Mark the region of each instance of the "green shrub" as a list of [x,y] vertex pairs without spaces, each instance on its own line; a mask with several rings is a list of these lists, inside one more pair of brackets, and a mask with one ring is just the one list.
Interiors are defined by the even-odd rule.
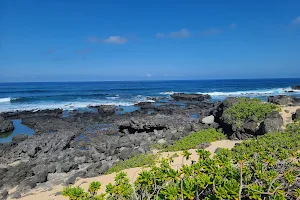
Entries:
[[149,167],[155,164],[157,160],[158,156],[159,155],[149,154],[142,154],[138,155],[135,155],[132,157],[126,160],[115,163],[107,172],[109,174],[116,172],[119,172],[125,169],[133,168],[138,167]]
[[196,146],[202,143],[207,142],[209,143],[215,141],[223,139],[226,139],[226,137],[222,132],[221,130],[217,130],[213,128],[209,128],[211,129],[207,129],[192,133],[175,142],[173,145],[170,145],[164,149],[162,150],[167,151],[175,151],[186,150],[196,148]]
[[[116,175],[115,184],[108,184],[106,188],[106,193],[98,196],[102,199],[147,200],[151,199],[160,200],[164,199],[169,200],[175,200],[179,199],[190,200],[196,199],[213,200],[231,199],[234,200],[247,200],[251,199],[260,200],[272,199],[277,200],[294,200],[299,199],[300,193],[299,187],[300,173],[300,162],[296,160],[293,161],[289,158],[293,156],[300,150],[300,124],[295,124],[287,128],[285,132],[269,134],[245,141],[231,150],[225,149],[221,149],[215,154],[213,158],[209,157],[210,153],[202,149],[196,150],[200,160],[189,165],[182,165],[180,169],[174,169],[171,167],[172,159],[163,159],[159,167],[154,166],[149,170],[145,170],[140,173],[133,186],[131,185],[125,173],[120,173]],[[76,198],[84,193],[82,189],[76,188],[71,192],[72,188],[66,188],[62,194],[73,194]],[[186,159],[189,159],[190,153],[184,150],[183,154]],[[89,194],[82,199],[96,199]]]
[[280,109],[277,105],[269,103],[265,103],[260,100],[256,98],[252,99],[246,98],[239,98],[237,103],[231,106],[225,110],[223,114],[223,118],[230,123],[236,123],[238,127],[246,120],[251,119],[258,122],[264,120],[269,113],[276,110],[280,110]]

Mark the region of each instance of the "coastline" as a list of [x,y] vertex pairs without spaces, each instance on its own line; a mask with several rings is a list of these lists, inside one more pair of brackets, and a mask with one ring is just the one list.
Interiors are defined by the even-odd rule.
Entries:
[[[81,184],[75,180],[96,180],[90,177],[99,177],[117,162],[124,160],[135,154],[142,154],[152,151],[152,145],[161,142],[171,144],[188,135],[192,132],[196,132],[208,128],[222,128],[230,140],[224,143],[214,142],[207,150],[214,153],[217,147],[225,147],[232,148],[237,141],[255,137],[259,135],[278,130],[285,126],[291,116],[300,105],[300,99],[287,96],[270,97],[268,101],[281,105],[290,105],[282,108],[283,113],[276,112],[267,116],[264,120],[257,122],[245,121],[241,129],[234,130],[232,125],[223,118],[224,111],[239,102],[239,98],[228,98],[221,102],[209,102],[210,96],[199,94],[171,94],[172,100],[164,103],[144,102],[136,104],[140,109],[134,111],[116,115],[117,107],[105,105],[94,107],[98,112],[73,112],[65,117],[62,109],[37,111],[35,112],[27,111],[7,113],[1,113],[5,120],[22,119],[22,124],[34,129],[34,135],[14,138],[12,142],[0,144],[1,158],[0,156],[2,175],[2,188],[9,192],[9,199],[22,197],[30,191],[42,192],[38,188],[50,188],[63,184]],[[114,177],[104,175],[103,184],[110,182]],[[53,191],[49,191],[41,195],[51,195]],[[135,174],[138,172],[129,170],[128,172]],[[231,131],[227,130],[230,125]],[[57,190],[62,189],[58,186]],[[289,112],[283,111],[289,109]]]

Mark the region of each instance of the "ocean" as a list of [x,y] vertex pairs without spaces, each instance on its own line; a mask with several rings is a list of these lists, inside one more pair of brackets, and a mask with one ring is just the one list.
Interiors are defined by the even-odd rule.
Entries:
[[106,105],[131,106],[136,103],[144,101],[152,101],[150,97],[163,97],[170,98],[170,95],[177,92],[205,94],[211,95],[213,101],[222,100],[230,96],[234,96],[257,97],[266,100],[269,95],[290,95],[300,97],[300,91],[289,92],[294,85],[300,85],[300,78],[296,79],[253,79],[243,80],[239,79],[235,80],[201,80],[179,81],[120,81],[98,82],[60,82],[4,83],[0,83],[0,112],[14,111],[19,110],[25,110],[48,109],[61,108],[65,110],[84,109],[91,105]]

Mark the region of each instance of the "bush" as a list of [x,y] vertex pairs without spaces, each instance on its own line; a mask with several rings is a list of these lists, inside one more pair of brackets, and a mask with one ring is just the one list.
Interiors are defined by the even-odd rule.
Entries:
[[239,125],[240,123],[240,125],[246,120],[251,119],[258,122],[264,120],[269,113],[273,111],[278,110],[279,112],[280,108],[277,105],[269,103],[265,103],[260,100],[256,98],[252,99],[244,98],[238,98],[238,103],[235,104],[226,109],[223,114],[223,118],[230,123],[234,122]]
[[155,164],[157,159],[158,155],[150,154],[142,154],[138,155],[135,155],[132,157],[126,160],[117,162],[117,163],[112,166],[107,172],[107,174],[110,174],[115,172],[119,172],[125,169],[133,168],[138,167],[149,167]]
[[215,141],[223,139],[226,139],[226,137],[222,132],[221,130],[217,130],[213,128],[209,128],[211,129],[207,129],[192,133],[175,142],[174,144],[169,146],[162,150],[167,151],[175,151],[186,150],[196,148],[196,146],[202,143],[207,142],[209,143]]
[[[154,199],[158,200],[167,199],[171,200],[182,199],[186,200],[191,199],[217,200],[218,199],[237,199],[246,200],[250,199],[263,200],[267,199],[282,200],[286,199],[291,200],[295,200],[300,198],[299,182],[300,178],[300,165],[299,158],[289,159],[296,156],[300,149],[300,124],[294,124],[292,129],[289,126],[284,133],[267,134],[256,139],[251,139],[242,143],[231,150],[225,149],[220,149],[213,158],[210,158],[210,153],[202,149],[197,150],[200,159],[190,165],[183,165],[180,169],[176,170],[171,167],[172,159],[163,159],[159,167],[154,166],[149,170],[145,170],[140,173],[133,186],[130,184],[126,174],[121,172],[116,176],[114,184],[107,185],[106,189],[106,193],[99,196],[103,199],[139,199],[143,200],[150,199]],[[74,196],[79,196],[84,193],[82,189],[77,188]],[[182,153],[187,161],[190,155],[186,150]],[[92,199],[95,197],[88,197],[87,199]],[[296,132],[292,132],[292,130],[297,130]]]

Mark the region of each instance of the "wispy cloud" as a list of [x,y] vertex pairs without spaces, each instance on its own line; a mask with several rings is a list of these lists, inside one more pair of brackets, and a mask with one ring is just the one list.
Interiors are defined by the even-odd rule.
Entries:
[[87,42],[90,43],[97,43],[101,41],[102,40],[98,38],[93,36],[91,36],[87,38]]
[[229,25],[229,28],[233,30],[237,28],[237,24],[233,23]]
[[211,36],[220,34],[220,33],[224,30],[216,28],[210,28],[212,29],[208,29],[206,30],[200,31],[200,34],[204,36]]
[[163,33],[157,33],[156,36],[157,38],[161,38],[165,37],[165,34]]
[[296,18],[292,20],[291,25],[300,25],[300,16],[296,17]]
[[152,77],[152,74],[148,73],[147,72],[146,77]]
[[156,34],[156,38],[168,38],[166,37],[173,38],[187,38],[191,36],[191,32],[188,30],[184,28],[182,29],[180,29],[180,30],[168,33],[161,33],[161,32]]
[[104,40],[105,43],[114,44],[124,44],[128,42],[128,39],[124,37],[118,36],[109,36],[108,38]]
[[75,52],[79,55],[83,55],[81,56],[88,54],[91,50],[88,48],[83,48],[85,49],[80,49]]
[[182,29],[178,31],[172,32],[170,33],[170,37],[177,38],[186,38],[191,36],[191,32],[189,30],[182,28],[184,29]]

